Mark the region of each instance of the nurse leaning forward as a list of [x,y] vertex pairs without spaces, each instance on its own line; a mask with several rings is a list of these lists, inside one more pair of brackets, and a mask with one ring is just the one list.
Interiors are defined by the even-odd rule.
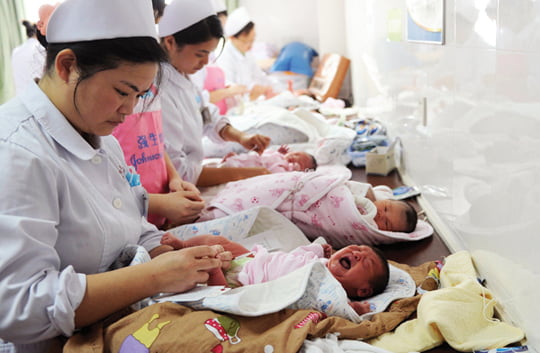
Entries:
[[[231,257],[220,247],[203,246],[176,251],[159,244],[163,233],[145,220],[145,190],[139,187],[131,187],[125,176],[127,169],[119,144],[109,134],[133,109],[137,101],[151,86],[164,55],[156,39],[151,2],[146,0],[65,0],[53,13],[48,26],[46,72],[39,84],[31,83],[24,93],[0,107],[0,313],[0,338],[15,343],[19,352],[46,352],[54,337],[71,335],[75,329],[94,323],[112,313],[144,298],[162,292],[184,291],[207,281],[209,270],[219,267]],[[122,250],[131,244],[139,244],[149,252],[152,258],[149,262],[116,270],[108,270]]]

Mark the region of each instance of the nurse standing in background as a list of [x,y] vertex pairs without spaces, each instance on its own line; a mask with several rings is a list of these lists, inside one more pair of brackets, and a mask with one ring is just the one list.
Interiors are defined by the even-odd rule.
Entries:
[[17,94],[22,93],[29,83],[35,79],[41,77],[45,61],[44,50],[36,37],[37,30],[36,25],[25,20],[21,22],[26,29],[27,40],[21,45],[13,49],[11,58],[12,62],[12,67],[13,77]]
[[[47,57],[44,75],[39,84],[31,83],[25,92],[0,107],[0,298],[0,338],[15,343],[18,353],[47,352],[57,337],[71,335],[75,329],[89,325],[144,298],[163,292],[182,292],[208,280],[208,271],[221,267],[223,256],[230,260],[220,247],[205,246],[177,251],[159,244],[163,233],[144,219],[145,191],[141,186],[131,186],[126,179],[127,168],[118,142],[109,134],[132,111],[137,101],[151,86],[165,56],[157,41],[151,5],[148,0],[65,0],[55,11],[50,19],[47,31]],[[149,252],[148,262],[115,270],[109,270],[122,251],[130,244],[138,244]]]
[[159,91],[161,101],[164,137],[166,150],[181,178],[201,186],[209,186],[269,173],[265,168],[219,168],[202,166],[204,155],[202,139],[204,135],[216,142],[234,141],[241,144],[244,148],[262,153],[270,143],[270,138],[260,135],[248,135],[232,127],[227,119],[220,115],[216,106],[205,101],[200,89],[190,80],[189,75],[201,70],[208,62],[209,55],[216,47],[223,34],[221,24],[217,16],[211,0],[175,0],[165,8],[164,16],[159,23],[159,32],[162,44],[168,54],[169,62],[162,65],[162,81]]
[[239,7],[230,14],[225,25],[225,33],[228,39],[221,54],[216,60],[216,64],[224,70],[226,83],[244,85],[249,89],[249,97],[252,101],[262,96],[269,98],[274,95],[269,78],[257,64],[256,60],[249,51],[251,49],[256,37],[255,25],[244,7]]
[[[229,108],[237,105],[237,99],[241,99],[244,94],[248,92],[246,85],[230,84],[226,84],[225,74],[221,68],[215,64],[216,56],[220,56],[224,43],[223,39],[209,57],[209,64],[205,66],[200,70],[190,76],[191,80],[202,90],[205,99],[216,105],[219,109],[220,114],[225,115]],[[223,0],[212,0],[214,8],[223,28],[226,24],[228,13],[227,9]]]

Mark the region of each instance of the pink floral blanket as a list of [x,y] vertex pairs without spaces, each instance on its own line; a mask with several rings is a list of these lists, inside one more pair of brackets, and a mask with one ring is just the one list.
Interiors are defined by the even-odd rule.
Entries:
[[201,220],[207,220],[221,217],[247,209],[259,206],[267,206],[276,210],[287,217],[301,229],[307,237],[313,240],[320,236],[324,237],[328,243],[337,248],[352,244],[366,244],[370,245],[385,244],[403,241],[414,241],[430,236],[433,230],[429,224],[419,219],[416,229],[411,233],[382,231],[365,221],[355,205],[353,194],[345,184],[348,176],[342,175],[332,175],[315,172],[289,172],[265,175],[230,183],[213,198]]

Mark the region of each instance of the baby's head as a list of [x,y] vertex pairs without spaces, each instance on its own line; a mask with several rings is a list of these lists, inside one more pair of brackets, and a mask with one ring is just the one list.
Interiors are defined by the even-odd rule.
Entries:
[[317,168],[317,164],[316,160],[313,155],[309,154],[310,153],[299,151],[294,152],[289,152],[285,154],[285,158],[287,162],[292,164],[295,166],[295,170],[298,171],[314,170]]
[[341,284],[345,290],[349,298],[357,300],[375,295],[383,292],[388,283],[389,275],[388,261],[378,249],[364,245],[349,245],[334,253],[328,260],[327,267],[332,274]]
[[408,203],[404,201],[392,200],[378,200],[373,202],[377,208],[377,213],[374,220],[380,230],[411,233],[415,230],[417,222],[417,214],[414,208]]

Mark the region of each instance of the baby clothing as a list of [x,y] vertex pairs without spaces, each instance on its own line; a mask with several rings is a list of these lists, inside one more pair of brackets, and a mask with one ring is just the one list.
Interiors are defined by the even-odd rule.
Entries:
[[267,169],[272,173],[286,172],[294,170],[294,164],[290,163],[286,160],[285,155],[276,151],[264,151],[260,156],[255,150],[247,153],[243,153],[231,156],[221,163],[220,166],[225,167],[262,167]]
[[327,262],[327,260],[324,256],[324,250],[321,244],[309,244],[311,245],[301,246],[289,252],[278,251],[274,252],[269,252],[262,246],[256,244],[250,252],[255,256],[243,258],[251,260],[245,261],[237,276],[237,281],[242,285],[247,285],[266,282],[279,278],[310,263],[318,261]]

